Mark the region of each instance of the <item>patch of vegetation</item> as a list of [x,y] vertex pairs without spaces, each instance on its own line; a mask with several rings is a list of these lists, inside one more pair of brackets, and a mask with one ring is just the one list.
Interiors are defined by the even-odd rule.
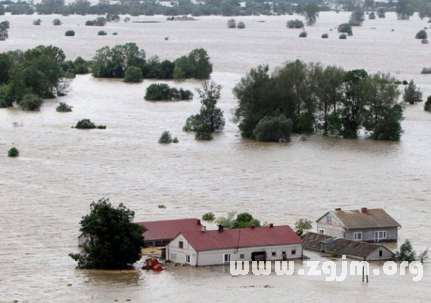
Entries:
[[415,38],[418,39],[427,39],[428,35],[427,37],[427,32],[425,30],[421,30],[416,34]]
[[225,121],[222,110],[216,106],[218,101],[221,97],[220,92],[222,87],[211,80],[211,82],[206,82],[202,84],[203,89],[198,89],[197,91],[201,99],[201,103],[202,105],[199,113],[191,116],[187,118],[185,126],[183,127],[183,131],[190,132],[196,132],[195,137],[196,140],[212,140],[212,133],[216,132],[220,132],[224,129]]
[[295,227],[297,235],[301,236],[304,232],[306,230],[308,230],[312,228],[312,221],[311,221],[307,219],[300,219],[295,223]]
[[8,32],[10,25],[9,21],[3,21],[1,22],[0,23],[0,37],[4,39],[7,39],[8,37]]
[[172,143],[179,143],[179,141],[177,137],[175,137],[172,139]]
[[144,239],[142,235],[147,229],[143,226],[133,223],[135,213],[121,204],[117,207],[112,206],[109,199],[100,199],[97,203],[93,202],[90,207],[90,214],[83,217],[80,223],[80,232],[84,234],[88,239],[84,248],[80,253],[74,254],[68,254],[72,259],[78,262],[78,268],[87,269],[92,269],[115,270],[129,268],[132,264],[141,259],[141,249],[144,245]]
[[410,263],[411,262],[416,261],[420,261],[422,262],[428,258],[428,249],[427,249],[418,256],[416,256],[416,252],[414,251],[410,241],[407,238],[404,243],[400,246],[400,249],[395,252],[394,260],[399,262],[406,261]]
[[102,36],[104,36],[108,34],[104,31],[102,30],[100,31],[99,31],[97,35]]
[[422,39],[421,43],[424,44],[429,44],[429,41],[426,39]]
[[405,86],[403,98],[404,102],[409,102],[407,103],[413,104],[417,102],[422,102],[422,93],[420,89],[418,88],[417,87],[413,80],[411,80],[408,84],[406,88]]
[[163,100],[170,101],[177,101],[190,100],[194,97],[192,92],[188,90],[179,89],[169,87],[169,85],[165,84],[151,84],[147,89],[145,97],[144,96],[145,100],[154,101],[159,101]]
[[299,35],[300,38],[304,38],[307,37],[307,32],[306,31],[302,31]]
[[266,116],[259,121],[254,130],[253,134],[257,141],[266,142],[283,142],[290,141],[290,137],[292,130],[292,126],[293,124],[291,120],[286,118],[284,114],[280,114],[280,115],[276,117],[270,116]]
[[38,19],[33,21],[33,25],[41,25],[41,21],[42,23],[41,19]]
[[213,212],[208,212],[206,213],[202,216],[202,220],[205,221],[213,221],[215,220],[215,216]]
[[377,18],[376,17],[375,12],[371,12],[369,15],[369,19],[373,20]]
[[304,28],[304,24],[303,21],[302,21],[298,19],[294,20],[291,20],[287,21],[286,26],[289,28],[301,29]]
[[105,26],[107,22],[107,19],[104,17],[98,17],[94,20],[87,20],[85,24],[87,26]]
[[353,10],[349,20],[349,24],[352,26],[362,26],[362,24],[365,20],[364,13],[363,9],[358,7]]
[[385,9],[383,8],[378,8],[377,10],[377,14],[379,18],[385,18]]
[[71,112],[73,107],[66,104],[67,103],[60,102],[58,106],[56,107],[56,111],[59,112]]
[[75,36],[75,32],[73,30],[69,30],[65,32],[65,36]]
[[339,39],[347,39],[347,35],[345,34],[340,34]]
[[162,204],[163,205],[158,205],[158,208],[161,209],[166,209],[166,206]]
[[52,23],[53,23],[54,26],[58,26],[63,24],[62,23],[60,19],[54,19]]
[[307,25],[312,25],[317,22],[316,21],[319,16],[319,14],[320,10],[318,5],[314,3],[308,3],[304,4],[301,12],[299,13],[305,17]]
[[325,34],[322,34],[322,38],[325,39],[327,39],[329,37],[327,33],[323,33]]
[[236,212],[228,212],[227,216],[225,217],[222,216],[217,218],[215,222],[216,222],[217,225],[222,225],[223,227],[230,228],[232,225],[234,221],[234,219]]
[[337,251],[335,251],[331,253],[331,257],[334,258],[340,258],[341,256],[341,254]]
[[19,103],[19,107],[23,109],[23,110],[27,110],[32,111],[39,110],[39,109],[42,104],[43,99],[38,96],[33,94],[25,94],[22,99]]
[[353,34],[351,25],[347,23],[343,23],[345,24],[340,24],[338,27],[338,32],[342,33],[346,33],[350,36],[354,35]]
[[424,67],[421,72],[421,74],[431,74],[431,67],[427,68]]
[[245,24],[243,22],[239,22],[237,26],[238,29],[245,29]]
[[124,20],[125,23],[127,23],[131,20],[130,17],[125,17]]
[[424,110],[427,111],[431,112],[431,94],[427,99],[427,100],[424,105]]
[[260,227],[261,225],[260,221],[258,219],[252,218],[254,217],[250,214],[246,212],[245,212],[237,215],[236,219],[233,221],[230,228],[234,229],[237,228],[247,228],[251,226]]
[[11,157],[17,157],[19,156],[19,152],[17,148],[13,147],[8,151],[8,156]]
[[96,125],[89,119],[82,119],[84,120],[80,120],[76,125],[75,128],[80,129],[92,129],[96,128]]
[[234,19],[230,19],[229,21],[228,19],[227,26],[229,28],[236,28],[236,21]]
[[106,125],[99,125],[98,124],[97,129],[106,129],[107,128]]
[[125,73],[125,77],[123,78],[123,82],[131,82],[138,83],[143,81],[143,76],[142,71],[140,68],[132,66],[130,66],[126,69]]
[[158,143],[167,144],[172,142],[172,136],[170,132],[168,131],[164,131],[158,140]]

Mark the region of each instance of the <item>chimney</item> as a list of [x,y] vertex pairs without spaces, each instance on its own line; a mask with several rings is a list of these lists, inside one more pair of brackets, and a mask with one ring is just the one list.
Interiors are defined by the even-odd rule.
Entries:
[[361,213],[365,213],[363,214],[367,213],[367,209],[368,208],[365,207],[361,208]]
[[206,226],[202,226],[201,229],[202,232],[206,232]]
[[219,232],[223,232],[224,228],[223,225],[218,225],[218,230]]
[[255,225],[254,224],[250,226],[251,229],[255,229]]
[[197,224],[200,225],[201,225],[201,220],[199,219],[197,219]]
[[269,226],[271,228],[275,227],[274,226],[273,223],[270,223]]
[[341,211],[341,208],[335,208],[335,211]]

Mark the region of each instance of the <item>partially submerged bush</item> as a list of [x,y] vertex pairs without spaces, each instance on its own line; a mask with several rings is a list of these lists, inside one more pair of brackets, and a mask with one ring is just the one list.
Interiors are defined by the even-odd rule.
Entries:
[[8,156],[11,157],[17,157],[19,156],[19,152],[17,148],[13,147],[8,151]]
[[76,125],[75,128],[80,129],[92,129],[96,128],[96,125],[89,119],[82,119],[84,120],[80,120]]
[[302,21],[298,19],[294,20],[291,20],[287,21],[286,26],[286,27],[290,28],[301,29],[299,28],[304,28],[304,24],[303,21]]
[[342,33],[346,33],[350,36],[354,35],[353,34],[351,25],[347,23],[343,23],[345,24],[340,24],[338,27],[338,32]]
[[172,143],[179,143],[179,141],[177,137],[175,137],[172,139]]
[[239,22],[237,26],[238,29],[244,29],[245,28],[245,24],[243,22]]
[[71,112],[73,107],[66,104],[67,103],[60,102],[60,104],[56,107],[56,111],[59,112]]
[[143,81],[143,77],[142,70],[138,67],[130,66],[126,69],[125,74],[125,76],[123,80],[125,82],[141,82]]
[[339,37],[339,39],[347,39],[347,35],[345,34],[341,34]]
[[404,90],[404,94],[403,98],[405,102],[409,102],[407,103],[413,104],[417,102],[422,102],[422,93],[420,90],[415,84],[413,80],[412,79]]
[[54,19],[52,23],[54,24],[52,25],[58,26],[62,24],[61,20],[59,19]]
[[168,131],[164,131],[158,140],[158,143],[164,143],[162,144],[171,143],[172,141],[172,137],[170,132]]
[[431,74],[431,67],[427,68],[424,67],[421,72],[421,74]]
[[377,10],[377,14],[379,18],[385,18],[385,10],[384,8],[380,8]]
[[228,19],[227,26],[229,28],[236,28],[236,21],[234,19],[230,19],[229,21]]
[[41,19],[38,19],[33,21],[33,25],[41,25],[41,21],[42,23]]
[[75,36],[75,32],[73,30],[69,30],[65,32],[65,36]]
[[416,36],[416,39],[427,39],[427,32],[425,30],[421,30],[416,34],[415,38]]
[[424,44],[429,44],[429,41],[426,39],[422,39],[421,43]]
[[299,37],[303,38],[307,37],[307,32],[306,31],[302,31],[299,35]]
[[327,39],[328,38],[328,34],[327,33],[323,33],[325,34],[322,34],[322,38]]
[[21,108],[24,110],[28,110],[32,111],[37,110],[39,109],[41,105],[43,100],[39,96],[32,94],[28,94],[23,97],[23,98],[19,103],[20,108]]
[[206,213],[202,216],[202,220],[205,221],[213,221],[215,220],[215,216],[213,212],[208,212]]
[[163,100],[170,101],[177,101],[190,100],[193,98],[193,94],[191,91],[182,89],[171,88],[166,84],[151,84],[147,89],[145,97],[144,96],[145,100],[154,101],[159,101]]
[[108,34],[106,32],[101,30],[101,31],[98,32],[98,35],[103,36]]
[[427,100],[424,105],[424,110],[430,112],[431,112],[431,94],[427,99]]
[[376,17],[375,12],[371,12],[369,15],[369,19],[373,20],[377,18]]
[[282,113],[281,115],[277,117],[267,116],[261,119],[256,126],[253,132],[253,134],[257,141],[270,142],[283,142],[290,141],[290,137],[292,130],[293,124],[291,120],[286,118]]

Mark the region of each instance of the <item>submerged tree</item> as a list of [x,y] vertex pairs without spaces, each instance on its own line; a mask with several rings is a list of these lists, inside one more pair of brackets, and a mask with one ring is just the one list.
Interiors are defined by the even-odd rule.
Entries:
[[396,12],[398,19],[403,20],[408,20],[414,13],[414,7],[412,3],[412,0],[398,0],[397,4],[396,5]]
[[68,254],[71,258],[78,262],[78,268],[95,269],[126,269],[141,258],[141,249],[144,245],[143,233],[147,230],[143,226],[133,223],[134,213],[122,204],[117,207],[112,206],[109,199],[101,199],[97,202],[93,202],[90,207],[91,213],[83,217],[80,223],[81,227],[80,230],[88,239],[81,253],[73,254]]
[[300,236],[303,234],[304,230],[308,230],[312,228],[312,221],[311,221],[307,219],[300,219],[295,223],[296,233]]
[[353,26],[361,26],[364,21],[365,21],[364,12],[362,9],[362,8],[357,7],[359,8],[354,9],[350,17],[349,24]]
[[303,6],[303,9],[301,13],[305,18],[307,23],[307,25],[312,25],[317,22],[316,21],[319,16],[320,9],[319,8],[317,4],[313,3],[308,3]]
[[404,94],[403,98],[405,102],[409,102],[407,103],[413,104],[417,102],[422,102],[422,93],[418,87],[417,89],[417,87],[413,80],[411,80],[405,88],[404,90]]
[[4,21],[0,22],[0,40],[4,40],[8,38],[8,32],[10,25],[9,21]]
[[190,132],[196,132],[195,138],[198,140],[212,140],[212,133],[216,132],[220,132],[224,129],[225,121],[223,114],[220,108],[216,106],[219,99],[222,86],[218,85],[215,82],[211,81],[203,83],[202,89],[196,89],[201,99],[201,103],[202,105],[199,113],[188,118],[184,127],[183,126],[183,131]]
[[427,99],[427,100],[424,105],[424,110],[430,112],[431,112],[431,94]]

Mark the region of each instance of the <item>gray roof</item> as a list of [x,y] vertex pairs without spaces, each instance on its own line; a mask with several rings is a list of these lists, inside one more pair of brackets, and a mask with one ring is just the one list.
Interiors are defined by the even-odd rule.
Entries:
[[375,209],[368,209],[364,214],[359,210],[337,211],[333,211],[327,212],[335,217],[348,229],[378,228],[401,227],[401,225],[394,219],[382,209],[377,208]]
[[344,255],[361,258],[366,257],[378,249],[383,249],[391,251],[382,245],[374,244],[363,242],[354,241],[342,238],[337,238],[325,235],[309,232],[303,236],[303,247],[306,248],[316,250],[320,250],[320,244],[326,242],[332,239],[334,242],[326,248],[326,252],[337,252]]

